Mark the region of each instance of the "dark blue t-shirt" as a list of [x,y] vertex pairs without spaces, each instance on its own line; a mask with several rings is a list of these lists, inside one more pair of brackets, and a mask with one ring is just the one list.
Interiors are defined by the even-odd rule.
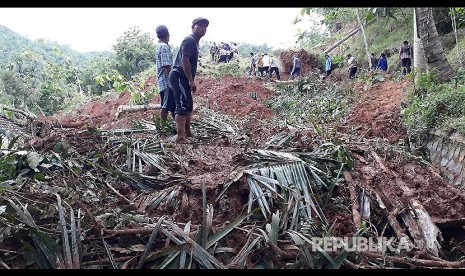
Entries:
[[181,44],[174,63],[173,70],[181,73],[185,76],[182,61],[182,55],[189,55],[189,61],[191,65],[191,72],[194,79],[196,77],[195,76],[197,68],[198,57],[199,51],[199,45],[198,44],[192,35],[190,35],[183,39],[183,40]]

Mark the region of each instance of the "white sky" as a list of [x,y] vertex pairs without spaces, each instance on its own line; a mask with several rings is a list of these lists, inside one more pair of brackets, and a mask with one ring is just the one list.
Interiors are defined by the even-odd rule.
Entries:
[[194,18],[199,16],[206,17],[211,22],[202,41],[249,43],[259,45],[265,43],[272,47],[288,47],[294,44],[299,25],[295,26],[291,23],[300,13],[301,8],[151,8],[42,8],[0,8],[0,24],[32,40],[43,38],[66,45],[77,51],[112,51],[112,46],[116,44],[117,38],[121,36],[132,27],[137,26],[144,32],[149,32],[156,43],[155,27],[160,24],[166,25],[170,32],[170,45],[178,46],[184,37],[191,33],[191,23]]

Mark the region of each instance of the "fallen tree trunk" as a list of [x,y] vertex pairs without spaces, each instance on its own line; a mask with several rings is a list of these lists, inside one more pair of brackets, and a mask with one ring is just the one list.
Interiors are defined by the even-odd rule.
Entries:
[[453,262],[444,260],[430,260],[414,258],[412,259],[408,259],[404,257],[398,257],[383,255],[376,253],[367,251],[363,253],[368,257],[373,258],[377,258],[390,261],[396,263],[405,264],[414,266],[434,268],[465,268],[465,260],[457,262]]
[[149,104],[147,105],[121,105],[119,106],[115,115],[118,118],[121,113],[126,113],[142,111],[153,110],[158,110],[160,109],[160,105],[158,104]]
[[361,216],[359,211],[360,207],[359,203],[357,199],[357,196],[354,182],[350,173],[344,170],[343,175],[348,185],[350,194],[350,199],[352,203],[352,213],[353,219],[356,229],[358,229],[361,224]]
[[33,120],[37,118],[37,116],[31,113],[18,109],[10,107],[4,105],[0,105],[0,108],[6,110],[21,114],[23,116],[30,120]]
[[[347,36],[336,42],[328,49],[323,52],[323,54],[326,54],[330,52],[345,41],[357,33],[361,30],[360,26],[359,28],[355,29],[348,34]],[[367,26],[373,22],[374,22],[376,18],[368,22],[365,26]]]
[[402,191],[404,196],[408,197],[408,208],[404,208],[400,213],[402,219],[407,226],[408,230],[414,241],[415,246],[420,250],[425,250],[435,256],[439,256],[440,246],[438,239],[442,239],[439,229],[434,223],[428,213],[424,208],[421,203],[414,199],[411,199],[414,193],[402,179],[394,172],[386,167],[379,156],[373,150],[371,153],[379,166],[385,173],[394,177],[394,182],[398,188]]

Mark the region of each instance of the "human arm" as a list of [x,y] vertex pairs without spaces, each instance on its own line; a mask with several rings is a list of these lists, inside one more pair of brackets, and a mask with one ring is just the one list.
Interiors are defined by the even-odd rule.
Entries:
[[196,92],[196,85],[193,78],[191,70],[191,65],[189,60],[190,56],[184,53],[182,56],[182,60],[183,68],[184,73],[189,82],[189,86],[191,87],[191,92],[194,93]]
[[161,63],[161,67],[163,67],[164,72],[165,70],[166,75],[170,75],[169,74],[172,68],[173,58],[170,47],[166,44],[162,43],[164,44],[160,44],[159,53],[159,62]]

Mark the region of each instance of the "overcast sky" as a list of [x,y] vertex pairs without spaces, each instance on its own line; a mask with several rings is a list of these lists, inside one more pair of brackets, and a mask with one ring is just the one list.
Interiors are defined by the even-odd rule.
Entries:
[[75,50],[83,52],[90,51],[111,51],[118,38],[132,27],[137,26],[144,32],[149,32],[156,42],[155,27],[160,24],[166,25],[170,31],[170,45],[178,46],[184,37],[191,33],[191,23],[194,18],[200,16],[205,17],[211,21],[206,34],[201,40],[206,41],[247,43],[260,45],[265,43],[273,47],[288,47],[294,45],[299,25],[295,26],[291,23],[300,13],[301,8],[0,8],[0,24],[32,40],[43,38],[69,46]]

